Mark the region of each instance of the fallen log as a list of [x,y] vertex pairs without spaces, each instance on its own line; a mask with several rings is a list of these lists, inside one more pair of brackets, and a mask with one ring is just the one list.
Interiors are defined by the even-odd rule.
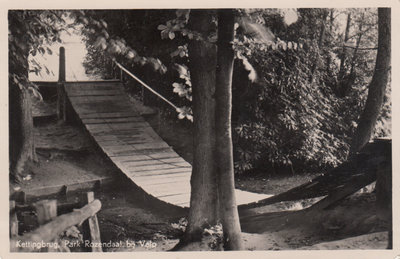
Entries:
[[[330,196],[320,204],[326,207],[348,196],[376,180],[376,171],[384,169],[390,178],[391,176],[391,140],[380,139],[376,139],[347,161],[323,175],[317,177],[308,182],[287,191],[259,201],[240,206],[238,206],[239,212],[243,212],[249,209],[268,205],[283,201],[292,201],[312,198],[326,196]],[[345,186],[347,188],[341,188]]]
[[73,212],[59,216],[55,218],[48,223],[31,232],[17,238],[10,239],[10,248],[12,252],[16,252],[20,251],[27,252],[35,250],[39,244],[45,244],[49,243],[55,239],[64,231],[68,228],[76,225],[80,225],[84,221],[90,217],[94,216],[101,208],[101,202],[97,199],[92,202],[88,204],[80,209],[75,209]]

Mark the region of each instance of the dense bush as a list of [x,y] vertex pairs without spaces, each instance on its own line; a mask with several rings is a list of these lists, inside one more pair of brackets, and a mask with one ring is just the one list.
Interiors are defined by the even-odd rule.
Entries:
[[293,169],[293,165],[313,164],[318,166],[335,165],[345,158],[348,147],[345,134],[348,130],[343,118],[338,112],[341,103],[328,87],[309,81],[311,74],[311,58],[314,53],[304,48],[288,49],[264,50],[261,45],[253,44],[251,54],[247,57],[259,76],[255,83],[245,83],[243,72],[235,77],[234,92],[234,131],[236,163],[236,168],[240,171],[267,165],[279,166],[287,166]]

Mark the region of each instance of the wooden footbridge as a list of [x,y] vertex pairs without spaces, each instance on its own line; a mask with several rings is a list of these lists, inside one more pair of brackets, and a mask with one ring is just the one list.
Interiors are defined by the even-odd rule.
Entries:
[[[141,115],[130,100],[120,81],[97,81],[75,82],[64,82],[65,77],[60,76],[60,94],[64,96],[64,100],[69,101],[73,109],[89,133],[104,152],[119,169],[123,173],[138,186],[150,195],[162,201],[182,207],[188,207],[190,203],[190,181],[192,166],[178,155],[167,143],[163,141]],[[252,203],[270,196],[236,190],[237,205]],[[60,75],[63,75],[63,67],[60,54]]]

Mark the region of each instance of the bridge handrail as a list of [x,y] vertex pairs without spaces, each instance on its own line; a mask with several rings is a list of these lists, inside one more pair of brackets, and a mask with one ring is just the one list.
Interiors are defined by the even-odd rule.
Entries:
[[141,80],[131,72],[121,65],[121,64],[114,60],[114,63],[123,71],[134,79],[147,89],[171,106],[178,112],[179,107],[178,107],[170,101],[160,94],[153,89],[148,85]]

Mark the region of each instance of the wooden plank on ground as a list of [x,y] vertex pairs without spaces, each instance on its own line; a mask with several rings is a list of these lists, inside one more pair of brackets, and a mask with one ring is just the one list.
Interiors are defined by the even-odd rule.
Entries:
[[[89,230],[91,242],[91,243],[95,245],[92,247],[92,252],[102,252],[102,246],[98,244],[101,244],[100,230],[99,228],[98,219],[96,214],[95,214],[87,219],[88,223]],[[94,201],[94,193],[92,192],[88,192],[86,198],[86,202],[89,204]]]

